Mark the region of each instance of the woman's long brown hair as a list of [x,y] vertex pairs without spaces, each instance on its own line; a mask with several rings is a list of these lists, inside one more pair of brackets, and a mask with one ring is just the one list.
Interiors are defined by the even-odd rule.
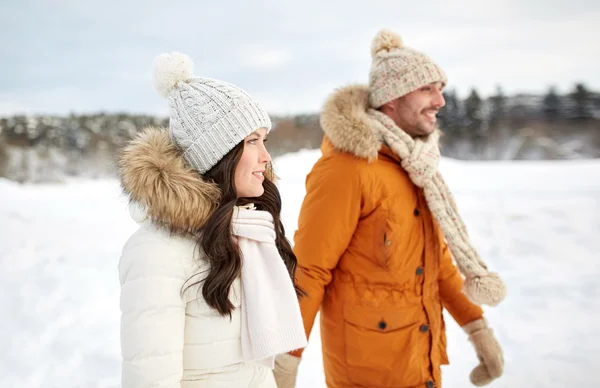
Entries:
[[264,193],[260,197],[248,198],[238,198],[235,187],[234,177],[236,168],[244,149],[244,140],[224,157],[210,170],[204,174],[204,180],[216,183],[219,187],[222,194],[217,208],[203,227],[198,238],[198,247],[201,252],[202,259],[208,261],[210,268],[206,277],[188,285],[186,289],[194,285],[202,285],[202,296],[208,304],[222,315],[230,315],[235,308],[229,299],[229,292],[233,281],[241,275],[242,255],[238,245],[232,235],[232,219],[234,207],[253,203],[257,209],[269,212],[273,218],[276,235],[275,243],[294,285],[298,297],[306,294],[296,285],[295,278],[297,260],[285,235],[284,227],[280,219],[281,205],[281,197],[277,186],[267,178],[263,182]]

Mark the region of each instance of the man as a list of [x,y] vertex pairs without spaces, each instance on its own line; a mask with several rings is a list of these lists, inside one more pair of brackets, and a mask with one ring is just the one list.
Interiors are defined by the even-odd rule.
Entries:
[[[306,181],[307,193],[301,209],[294,250],[299,262],[298,283],[308,295],[300,300],[306,334],[310,334],[316,314],[320,310],[323,360],[327,386],[336,388],[359,387],[441,387],[441,364],[447,364],[445,328],[442,312],[443,306],[467,333],[481,362],[470,375],[474,385],[484,385],[503,374],[503,354],[477,303],[498,304],[504,297],[504,285],[497,274],[490,273],[471,245],[451,194],[437,170],[439,154],[436,114],[446,104],[441,92],[447,81],[444,71],[425,55],[403,45],[400,37],[388,30],[381,30],[372,43],[373,59],[369,86],[349,86],[336,91],[325,104],[320,121],[326,136],[321,147],[323,155],[314,166]],[[277,357],[275,373],[279,388],[293,387],[302,350]]]

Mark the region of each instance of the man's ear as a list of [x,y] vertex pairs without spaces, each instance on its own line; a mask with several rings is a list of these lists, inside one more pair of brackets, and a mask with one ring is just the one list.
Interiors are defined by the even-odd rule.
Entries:
[[381,112],[386,114],[390,112],[394,112],[396,109],[396,105],[394,100],[387,102],[380,107],[379,109]]

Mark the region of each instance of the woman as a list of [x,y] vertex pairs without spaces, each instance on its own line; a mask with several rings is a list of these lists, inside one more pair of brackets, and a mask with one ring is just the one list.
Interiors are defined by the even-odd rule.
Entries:
[[183,54],[173,53],[156,57],[154,73],[154,86],[168,101],[170,109],[169,129],[146,128],[124,150],[119,163],[121,184],[131,203],[130,210],[140,227],[125,244],[119,266],[121,301],[122,386],[126,388],[159,387],[275,387],[272,371],[275,355],[306,346],[306,340],[297,300],[300,291],[294,285],[296,259],[286,238],[280,218],[281,202],[270,167],[270,157],[264,145],[271,123],[269,117],[257,102],[239,88],[221,81],[193,76],[191,60]]

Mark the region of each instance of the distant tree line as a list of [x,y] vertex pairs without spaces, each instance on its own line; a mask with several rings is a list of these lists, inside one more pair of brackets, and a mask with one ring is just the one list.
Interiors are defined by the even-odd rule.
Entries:
[[[583,84],[577,84],[570,93],[562,95],[552,88],[544,95],[521,94],[507,97],[499,86],[493,96],[483,99],[473,88],[464,99],[459,99],[455,90],[444,91],[446,105],[439,113],[439,125],[444,134],[442,138],[442,152],[445,156],[467,160],[600,158],[600,94],[591,91]],[[93,177],[114,176],[116,156],[125,143],[146,126],[168,126],[168,118],[144,115],[98,113],[85,115],[54,116],[42,115],[17,115],[0,118],[0,176],[19,181],[56,181],[65,176],[80,176]],[[274,157],[290,152],[319,147],[323,134],[320,128],[318,113],[284,117],[273,117],[274,130],[270,134],[269,149]]]
[[[598,157],[600,145],[598,136],[600,113],[600,94],[590,91],[584,84],[578,83],[571,92],[564,95],[557,94],[555,87],[550,87],[545,95],[519,94],[508,98],[499,86],[495,93],[487,99],[482,99],[476,89],[471,89],[466,98],[461,101],[454,90],[444,91],[446,106],[439,112],[439,124],[445,135],[446,154],[461,159],[518,159],[537,158],[531,152],[540,154],[539,158],[562,159],[581,156]],[[572,140],[590,138],[591,142],[588,147],[581,142],[576,146],[587,149],[578,152]],[[531,150],[532,146],[524,147],[526,142],[537,142],[539,150]],[[519,153],[528,153],[530,157],[520,157]],[[559,148],[566,140],[568,148]]]

